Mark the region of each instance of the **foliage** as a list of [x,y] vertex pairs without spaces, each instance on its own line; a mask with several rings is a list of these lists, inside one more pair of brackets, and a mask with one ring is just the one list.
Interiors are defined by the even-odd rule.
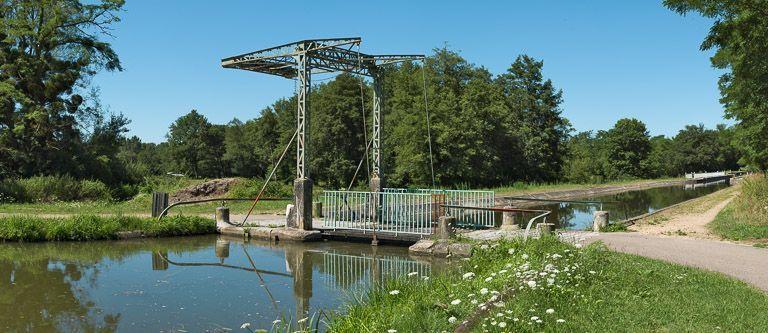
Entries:
[[452,331],[485,303],[488,311],[480,317],[473,330],[495,332],[607,332],[626,331],[637,332],[660,331],[762,331],[768,329],[768,318],[760,314],[768,303],[768,296],[744,283],[710,272],[635,256],[611,252],[598,245],[580,249],[549,239],[526,242],[505,242],[477,247],[469,261],[461,263],[460,269],[426,279],[414,276],[392,281],[362,297],[353,300],[345,315],[336,315],[330,322],[329,330],[335,332],[385,332],[392,329],[401,332],[429,332]]
[[[260,179],[245,179],[234,184],[228,193],[228,197],[239,198],[255,198],[258,194],[264,184],[264,180]],[[261,196],[264,198],[291,198],[293,195],[293,187],[287,184],[279,182],[270,182],[267,186],[263,195]]]
[[739,1],[721,0],[665,0],[664,5],[682,15],[692,12],[714,19],[713,25],[701,45],[702,50],[716,50],[715,55],[711,59],[713,67],[726,71],[720,76],[719,84],[726,117],[737,120],[735,138],[744,154],[744,161],[764,171],[768,166],[768,101],[768,57],[765,56],[768,51],[768,7],[763,0],[743,0]]
[[0,182],[0,197],[4,198],[0,202],[44,202],[67,201],[106,201],[112,199],[111,190],[103,183],[96,180],[78,180],[66,175],[64,176],[43,176],[20,179],[7,179]]
[[160,222],[155,219],[123,216],[108,217],[92,215],[77,215],[65,218],[42,218],[30,216],[16,216],[0,217],[0,241],[82,241],[106,239],[116,239],[119,231],[141,231],[148,235],[165,236],[174,236],[204,234],[215,232],[215,225],[212,220],[198,217],[169,217]]
[[740,240],[745,240],[768,239],[768,178],[761,176],[755,176],[745,180],[741,186],[741,193],[719,213],[709,226],[714,232],[727,239]]
[[606,158],[606,173],[608,177],[613,179],[630,178],[642,178],[646,173],[645,167],[643,163],[648,157],[651,150],[651,146],[649,134],[644,123],[636,119],[625,119],[618,120],[613,128],[598,135],[605,139]]
[[171,125],[168,135],[168,150],[171,158],[179,172],[195,177],[207,176],[218,177],[222,176],[223,140],[223,129],[208,122],[207,118],[193,109],[190,113],[179,118]]
[[[80,178],[98,174],[107,167],[113,167],[107,146],[114,146],[115,142],[107,144],[105,140],[121,135],[127,122],[123,117],[114,115],[104,122],[104,111],[99,104],[96,92],[84,97],[82,91],[89,79],[101,68],[109,71],[121,70],[120,60],[109,44],[100,40],[99,35],[108,34],[112,26],[119,20],[116,14],[123,6],[123,0],[89,1],[85,3],[74,0],[5,0],[0,3],[0,148],[0,177],[28,177],[36,175],[67,174]],[[119,177],[109,174],[100,179],[111,184]]]

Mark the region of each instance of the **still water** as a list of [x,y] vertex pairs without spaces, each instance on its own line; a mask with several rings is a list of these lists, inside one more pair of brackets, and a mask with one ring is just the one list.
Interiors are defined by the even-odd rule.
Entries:
[[343,310],[343,305],[354,294],[365,290],[373,282],[414,272],[426,277],[446,267],[448,263],[409,257],[406,248],[349,243],[323,242],[306,244],[292,243],[245,242],[235,239],[212,236],[112,242],[0,244],[0,332],[155,332],[248,331],[240,328],[243,323],[251,323],[252,328],[270,328],[274,320],[289,317],[296,319],[321,310]]
[[[668,206],[708,194],[727,187],[725,182],[694,185],[685,185],[662,187],[620,193],[616,194],[575,199],[573,200],[603,202],[602,209],[609,211],[609,220],[613,222],[655,211]],[[536,209],[551,210],[552,212],[547,218],[547,222],[556,224],[557,228],[562,228],[574,230],[583,230],[592,228],[593,215],[595,211],[600,209],[602,205],[594,204],[564,203],[541,204],[532,208]],[[524,214],[521,223],[525,223],[534,215]]]

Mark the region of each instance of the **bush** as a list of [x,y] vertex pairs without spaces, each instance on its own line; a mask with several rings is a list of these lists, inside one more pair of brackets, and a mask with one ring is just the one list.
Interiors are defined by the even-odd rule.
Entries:
[[88,180],[84,180],[80,182],[80,188],[77,200],[104,201],[111,200],[112,198],[110,189],[103,183],[100,181]]
[[40,202],[71,201],[83,200],[98,201],[106,201],[112,199],[111,191],[107,185],[100,181],[96,180],[78,180],[66,175],[64,176],[41,176],[22,179],[7,179],[0,182],[0,202],[8,203],[13,202],[21,203]]

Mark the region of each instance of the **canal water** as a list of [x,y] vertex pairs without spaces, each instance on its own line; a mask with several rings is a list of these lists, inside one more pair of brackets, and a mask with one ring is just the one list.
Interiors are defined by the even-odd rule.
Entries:
[[[562,203],[541,204],[530,208],[548,210],[553,211],[547,218],[547,222],[555,224],[557,228],[563,228],[573,230],[583,230],[592,228],[593,215],[596,210],[602,209],[609,211],[609,218],[611,222],[619,221],[651,212],[691,199],[715,192],[728,186],[725,182],[707,184],[668,186],[620,193],[616,194],[574,199],[574,201],[589,201],[600,202],[604,204]],[[526,213],[520,223],[524,226],[533,215]]]
[[406,248],[341,242],[293,243],[244,242],[240,240],[211,236],[191,237],[113,242],[0,244],[0,332],[204,332],[249,332],[240,325],[250,323],[252,329],[271,329],[274,320],[289,318],[296,320],[321,310],[342,310],[351,297],[367,289],[372,282],[416,272],[420,276],[429,276],[446,267],[448,263],[409,257]]

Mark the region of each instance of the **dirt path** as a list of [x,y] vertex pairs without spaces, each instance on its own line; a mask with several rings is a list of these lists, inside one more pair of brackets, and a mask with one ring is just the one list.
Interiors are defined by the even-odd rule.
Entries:
[[650,216],[645,217],[636,221],[634,225],[630,226],[629,230],[648,235],[659,235],[711,239],[719,239],[721,238],[711,233],[707,226],[727,204],[731,202],[735,196],[739,193],[740,188],[738,184],[731,187],[712,193],[708,195],[685,202],[677,206]]
[[653,235],[634,233],[602,233],[589,238],[587,242],[602,241],[612,250],[666,261],[722,273],[751,284],[768,293],[768,250],[745,245],[706,239],[699,239]]

